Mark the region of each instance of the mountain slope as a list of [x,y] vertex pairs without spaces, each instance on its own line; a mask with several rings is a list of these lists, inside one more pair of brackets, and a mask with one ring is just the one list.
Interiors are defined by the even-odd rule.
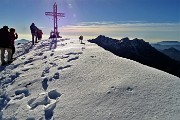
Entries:
[[180,112],[180,100],[179,91],[180,79],[167,73],[141,64],[134,61],[116,56],[92,43],[85,42],[85,45],[79,44],[77,40],[69,40],[65,41],[58,41],[54,50],[50,48],[52,41],[43,41],[36,46],[28,53],[20,57],[10,65],[5,68],[1,73],[1,88],[5,91],[1,95],[1,101],[5,100],[1,114],[2,114],[0,118],[24,120],[27,119],[36,119],[47,120],[51,119],[60,120],[115,120],[138,120],[143,119],[150,120],[148,119],[169,120],[167,119],[175,120],[180,117],[179,110]]
[[100,46],[109,51],[110,51],[116,55],[133,60],[134,60],[143,64],[159,69],[177,76],[180,77],[180,62],[174,60],[164,54],[160,52],[154,48],[148,43],[143,40],[137,39],[129,40],[129,38],[124,38],[120,40],[118,40],[110,38],[100,35],[95,39],[89,40],[90,42],[95,43]]
[[173,59],[179,61],[180,61],[180,51],[172,47],[171,48],[162,50],[161,52],[167,55]]

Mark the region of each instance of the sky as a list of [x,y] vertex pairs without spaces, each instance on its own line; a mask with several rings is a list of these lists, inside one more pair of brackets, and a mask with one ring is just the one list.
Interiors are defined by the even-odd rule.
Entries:
[[14,27],[19,35],[19,39],[31,39],[29,27],[33,21],[36,26],[42,30],[44,34],[44,38],[48,38],[50,31],[53,30],[53,18],[50,16],[46,16],[44,12],[49,12],[53,11],[53,4],[56,2],[58,6],[58,13],[65,13],[65,18],[58,18],[58,30],[62,36],[69,37],[74,37],[82,35],[87,39],[96,37],[101,34],[106,36],[115,38],[120,39],[124,37],[135,38],[140,38],[146,40],[144,41],[153,42],[165,40],[173,40],[180,41],[180,0],[1,0],[0,7],[0,28],[8,24],[9,28]]

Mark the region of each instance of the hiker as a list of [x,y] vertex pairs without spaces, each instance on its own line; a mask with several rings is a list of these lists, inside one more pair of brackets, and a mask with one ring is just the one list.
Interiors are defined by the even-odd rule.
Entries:
[[13,28],[11,28],[10,31],[11,45],[12,50],[12,54],[11,58],[13,61],[13,55],[15,52],[15,47],[14,43],[15,39],[19,38],[18,37],[18,35],[19,34],[15,33],[15,29]]
[[[11,43],[10,34],[9,30],[7,29],[9,29],[8,26],[2,26],[4,27],[0,29],[0,43],[1,57],[1,65],[3,66],[7,64],[8,62],[8,64],[12,63],[12,58],[11,60],[12,54]],[[4,54],[5,56],[5,49],[8,53],[7,63],[4,59],[5,59],[5,58]]]
[[32,45],[34,45],[34,42],[37,43],[37,32],[38,28],[36,27],[34,23],[33,22],[30,26],[30,28],[32,36]]
[[80,40],[82,45],[83,43],[82,42],[83,38],[82,34],[79,38],[79,42]]

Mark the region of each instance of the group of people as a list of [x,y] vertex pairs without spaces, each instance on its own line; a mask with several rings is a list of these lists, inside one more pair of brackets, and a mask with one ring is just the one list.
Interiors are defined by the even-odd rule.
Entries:
[[[1,59],[1,65],[3,66],[7,64],[9,64],[13,62],[13,55],[15,52],[15,47],[14,43],[15,39],[19,38],[18,37],[18,35],[19,34],[15,33],[15,29],[14,28],[10,28],[9,30],[8,26],[3,26],[3,28],[0,28],[0,43]],[[31,33],[32,37],[32,45],[35,45],[33,44],[38,43],[38,40],[41,40],[42,36],[42,30],[40,30],[40,29],[36,27],[34,23],[33,22],[30,26]],[[82,39],[83,41],[83,37],[82,34],[79,38],[79,39],[81,43],[82,44],[83,44]],[[7,61],[5,61],[5,52],[6,50],[8,54]]]
[[[15,52],[15,47],[14,42],[15,44],[14,40],[18,38],[18,34],[16,32],[15,34],[15,30],[14,28],[10,28],[10,30],[8,26],[3,26],[3,28],[0,28],[0,43],[1,59],[1,65],[3,66],[7,64],[9,64],[13,62],[13,56]],[[32,36],[32,45],[33,45],[39,41],[36,40],[41,40],[42,36],[42,30],[40,30],[40,29],[36,27],[34,23],[33,22],[30,26],[30,28]],[[8,54],[7,56],[7,60],[5,62],[5,52],[6,50]]]
[[41,40],[43,32],[42,33],[42,29],[41,31],[40,29],[36,27],[34,23],[33,22],[30,26],[31,33],[32,37],[32,43],[34,46],[34,44],[39,42],[36,40]]
[[[8,26],[2,26],[4,27],[0,29],[0,43],[1,59],[1,65],[4,66],[4,65],[12,63],[13,59],[13,55],[15,52],[15,47],[14,43],[15,39],[19,38],[18,37],[18,35],[19,34],[15,33],[15,29],[14,28],[10,28],[9,30]],[[5,51],[7,51],[8,55],[7,61],[5,61],[5,57],[4,54],[5,56]]]

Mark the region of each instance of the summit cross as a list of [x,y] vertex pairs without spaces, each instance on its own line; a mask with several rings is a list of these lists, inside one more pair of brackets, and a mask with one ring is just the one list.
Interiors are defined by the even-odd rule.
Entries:
[[54,31],[52,32],[51,33],[50,37],[53,36],[53,38],[59,38],[60,37],[59,34],[58,29],[58,25],[57,21],[58,19],[56,18],[61,17],[65,17],[65,14],[63,13],[58,13],[57,10],[57,6],[56,1],[53,6],[53,12],[45,12],[45,15],[49,16],[53,16],[54,20]]

